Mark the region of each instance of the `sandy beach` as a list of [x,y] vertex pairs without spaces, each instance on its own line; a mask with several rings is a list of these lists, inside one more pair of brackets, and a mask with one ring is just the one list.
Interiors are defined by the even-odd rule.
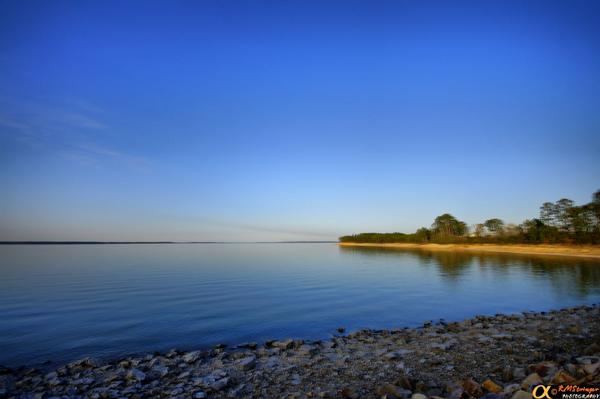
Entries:
[[518,244],[512,245],[508,244],[504,245],[490,244],[427,244],[405,243],[362,243],[342,242],[338,245],[346,247],[372,247],[396,249],[417,249],[431,251],[461,251],[478,252],[499,253],[522,254],[532,255],[573,257],[590,258],[600,259],[600,246],[558,245],[534,245]]

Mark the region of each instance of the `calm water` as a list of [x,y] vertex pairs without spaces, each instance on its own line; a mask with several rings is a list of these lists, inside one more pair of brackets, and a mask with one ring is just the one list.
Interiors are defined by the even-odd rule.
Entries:
[[339,248],[334,244],[184,244],[174,245],[0,245],[0,365],[36,364],[49,360],[59,363],[89,355],[104,358],[174,348],[191,349],[223,342],[233,344],[246,341],[288,337],[317,338],[329,337],[339,325],[350,329],[414,326],[431,319],[456,320],[476,315],[529,310],[546,310],[570,305],[600,302],[600,263],[588,261],[491,255],[478,255]]

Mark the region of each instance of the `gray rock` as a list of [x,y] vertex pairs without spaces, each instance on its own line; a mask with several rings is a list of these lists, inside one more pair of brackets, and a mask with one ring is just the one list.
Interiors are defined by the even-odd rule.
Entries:
[[210,388],[216,391],[219,391],[225,388],[229,383],[230,379],[229,377],[224,377],[226,378],[222,378],[216,381],[210,385]]
[[52,380],[58,377],[58,376],[57,372],[51,372],[47,374],[46,373],[45,378],[47,380]]
[[250,370],[255,368],[256,364],[256,357],[253,355],[251,355],[238,360],[235,364],[243,370],[245,371]]
[[412,353],[412,350],[406,349],[400,349],[398,350],[386,353],[383,357],[388,360],[394,360],[399,359],[403,357],[408,354]]
[[515,392],[519,390],[520,390],[520,384],[514,383],[515,384],[510,384],[505,386],[503,389],[503,393],[507,395],[511,395]]
[[524,368],[515,368],[513,371],[513,378],[517,379],[521,379],[525,378],[526,374],[526,372]]
[[127,372],[127,378],[131,380],[142,381],[146,379],[146,374],[140,370],[135,368],[133,368]]
[[490,337],[483,335],[479,335],[477,338],[478,342],[483,343],[488,343],[494,340]]
[[183,380],[187,379],[190,375],[190,371],[185,371],[181,373],[177,376],[178,381],[179,380]]
[[206,387],[214,390],[219,391],[225,388],[229,383],[230,379],[223,370],[214,370],[212,373],[206,376],[199,379],[193,379],[193,385]]
[[268,369],[272,369],[277,367],[280,366],[281,362],[280,358],[276,356],[272,356],[268,358],[264,365],[264,367]]
[[243,343],[237,346],[240,348],[248,348],[253,350],[257,348],[257,346],[258,346],[256,342],[250,342],[246,343]]
[[82,378],[74,380],[71,383],[75,385],[87,385],[91,384],[95,382],[95,379],[90,377],[85,377],[87,378]]
[[55,377],[55,378],[52,379],[48,381],[48,385],[52,386],[56,386],[61,384],[61,380]]
[[288,340],[276,341],[272,342],[271,345],[271,346],[276,347],[282,349],[289,349],[293,348],[294,344],[294,341],[291,339],[286,339]]
[[589,365],[595,363],[600,362],[600,358],[595,356],[582,356],[576,358],[577,363],[581,364],[585,364]]
[[169,372],[169,368],[165,366],[159,365],[154,365],[156,366],[152,367],[151,371],[155,373],[159,376],[162,377],[166,376]]
[[579,364],[582,365],[582,369],[588,374],[592,375],[596,373],[596,372],[600,367],[600,358],[595,356],[582,356],[584,357],[579,357],[576,359]]
[[293,374],[290,383],[293,385],[300,385],[301,383],[301,379],[299,375],[300,374]]
[[96,367],[98,366],[98,362],[92,358],[88,357],[87,357],[75,361],[68,364],[67,367],[72,368],[89,368]]
[[187,353],[182,356],[182,360],[187,363],[193,363],[197,361],[201,356],[201,352],[199,351],[192,351],[194,352],[189,352]]
[[173,358],[178,356],[178,351],[175,349],[170,349],[165,356],[168,358]]
[[315,354],[319,352],[317,348],[312,345],[308,344],[303,344],[298,348],[297,352],[301,355],[310,356]]
[[433,343],[429,346],[433,349],[439,349],[443,351],[450,349],[458,344],[458,340],[452,339],[445,342],[439,343]]
[[327,349],[332,349],[336,347],[336,343],[332,341],[323,341],[325,342],[321,342],[321,344],[322,348]]
[[228,396],[232,398],[236,398],[241,396],[244,391],[246,387],[245,384],[240,384],[240,385],[233,389],[232,389],[228,392]]
[[390,396],[394,398],[404,399],[408,399],[411,397],[412,391],[401,388],[392,384],[386,384],[381,387],[377,389],[377,394],[381,396],[386,396],[386,397]]

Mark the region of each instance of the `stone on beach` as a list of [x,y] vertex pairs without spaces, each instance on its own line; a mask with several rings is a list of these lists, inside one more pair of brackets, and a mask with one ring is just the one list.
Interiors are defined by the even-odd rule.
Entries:
[[388,360],[394,360],[402,358],[402,357],[413,352],[412,350],[404,349],[400,349],[395,351],[389,352],[383,355],[384,358]]
[[127,373],[127,377],[128,379],[132,379],[138,381],[142,381],[146,379],[146,374],[140,370],[134,368],[134,369],[129,370]]
[[533,373],[528,376],[523,381],[521,385],[522,389],[527,390],[532,386],[538,385],[543,383],[543,381],[539,374],[535,373]]
[[240,359],[236,361],[236,365],[245,371],[255,368],[256,364],[256,357],[253,355]]
[[197,361],[201,356],[201,352],[199,351],[194,351],[192,352],[187,353],[181,358],[187,363],[193,363]]
[[482,383],[482,387],[489,392],[493,393],[497,393],[502,392],[502,387],[497,384],[491,380],[487,379]]

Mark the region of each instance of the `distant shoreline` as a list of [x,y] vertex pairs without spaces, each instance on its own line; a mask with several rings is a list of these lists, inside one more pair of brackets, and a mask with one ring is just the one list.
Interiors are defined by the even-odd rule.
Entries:
[[429,243],[425,244],[409,243],[365,243],[341,242],[337,245],[344,247],[368,247],[398,249],[413,249],[433,251],[457,251],[476,252],[499,253],[552,256],[575,257],[600,259],[600,246],[586,245],[573,245],[555,244],[551,245],[539,244],[435,244]]

